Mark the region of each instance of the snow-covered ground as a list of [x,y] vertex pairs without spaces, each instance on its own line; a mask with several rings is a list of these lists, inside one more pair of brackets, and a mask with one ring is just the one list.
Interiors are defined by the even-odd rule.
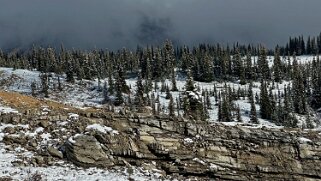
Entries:
[[20,113],[15,109],[11,108],[7,106],[3,106],[0,102],[0,113],[5,113],[3,114],[12,113],[17,113],[15,114]]
[[[87,169],[76,167],[70,164],[61,162],[56,164],[60,166],[39,167],[25,166],[13,166],[12,163],[18,159],[16,155],[17,151],[12,152],[8,152],[4,149],[4,145],[0,143],[0,178],[10,177],[15,180],[30,180],[37,175],[40,175],[41,180],[51,180],[82,181],[98,180],[123,181],[131,179],[142,181],[151,179],[151,177],[147,177],[145,172],[141,170],[137,169],[133,169],[134,173],[130,174],[124,169],[114,170],[110,170],[94,168],[89,168]],[[157,178],[155,174],[155,181]]]

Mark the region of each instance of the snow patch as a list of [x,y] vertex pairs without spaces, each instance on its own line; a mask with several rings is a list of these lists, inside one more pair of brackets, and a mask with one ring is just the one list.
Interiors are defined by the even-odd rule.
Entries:
[[70,120],[74,120],[74,121],[79,119],[79,115],[74,113],[69,113],[68,115],[70,116],[68,116]]
[[0,113],[8,114],[11,113],[18,114],[19,112],[15,109],[5,106],[4,106],[0,104]]
[[72,143],[73,144],[77,143],[76,142],[74,139],[82,135],[83,134],[76,134],[76,135],[69,137],[68,142]]
[[185,138],[184,141],[185,144],[193,143],[194,141],[190,138]]
[[219,168],[216,164],[210,163],[210,168],[209,166],[210,170],[217,171]]
[[194,158],[193,161],[197,162],[203,165],[206,165],[206,163],[200,159],[198,158]]
[[110,127],[108,127],[103,125],[97,124],[91,124],[93,125],[88,125],[85,130],[87,131],[91,131],[92,130],[100,132],[105,134],[108,133],[115,134],[119,134],[119,132],[115,130],[114,130]]
[[300,143],[304,143],[313,142],[311,140],[303,137],[299,137],[301,138],[298,138],[298,140]]

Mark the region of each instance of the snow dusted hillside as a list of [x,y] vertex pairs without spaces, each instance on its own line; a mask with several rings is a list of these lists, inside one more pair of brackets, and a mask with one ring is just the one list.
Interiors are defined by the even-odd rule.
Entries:
[[[39,127],[34,130],[27,125],[16,125],[0,123],[0,178],[9,177],[16,180],[29,180],[37,176],[47,180],[127,180],[130,178],[136,180],[158,179],[157,174],[148,172],[139,168],[133,170],[133,174],[128,172],[127,168],[122,168],[110,170],[106,170],[95,168],[85,169],[71,165],[63,161],[55,163],[55,165],[44,167],[35,167],[29,166],[21,167],[12,165],[22,156],[31,158],[35,154],[20,147],[15,148],[9,151],[7,146],[2,143],[4,136],[8,134],[3,131],[9,128],[18,128],[26,134],[35,137],[40,137],[42,143],[47,143],[52,140],[51,133],[46,132],[44,128]],[[63,91],[57,90],[57,75],[51,74],[49,79],[50,81],[49,98],[45,98],[40,94],[36,96],[41,99],[46,99],[64,104],[64,105],[83,109],[87,109],[91,107],[103,108],[109,105],[102,104],[103,100],[103,93],[102,89],[103,83],[108,80],[100,80],[100,84],[97,80],[78,80],[73,84],[66,82],[64,74],[61,78],[63,86]],[[0,68],[0,88],[4,91],[10,91],[17,92],[31,96],[31,84],[35,82],[38,91],[41,87],[40,72],[35,71],[7,68]],[[233,103],[240,108],[241,116],[243,122],[228,122],[218,123],[218,105],[214,96],[210,97],[211,104],[208,121],[214,124],[223,124],[229,126],[241,125],[245,127],[256,128],[260,128],[264,127],[277,129],[283,127],[276,125],[271,121],[259,118],[259,124],[251,124],[249,114],[251,106],[247,97],[242,97]],[[158,82],[157,90],[152,90],[149,95],[159,96],[159,105],[166,115],[168,113],[169,99],[166,99],[166,92],[160,92],[161,82]],[[225,83],[215,81],[210,83],[196,82],[195,83],[201,93],[204,89],[210,91],[214,89],[214,83],[218,91],[223,91]],[[186,77],[179,73],[176,78],[178,91],[170,91],[175,101],[181,94],[185,89]],[[86,131],[95,129],[104,133],[118,134],[118,132],[109,127],[95,124],[86,127]],[[282,94],[285,86],[291,85],[291,81],[283,81],[280,83],[270,84],[273,93]],[[20,114],[18,110],[7,106],[7,102],[0,100],[0,114]],[[126,79],[127,85],[131,88],[130,92],[131,96],[136,94],[136,77]],[[240,88],[247,90],[250,84],[241,85],[238,80],[234,82],[226,82],[232,89],[237,90]],[[308,56],[296,57],[300,63],[304,63],[311,62],[314,57]],[[253,82],[253,89],[254,95],[260,93],[260,82]],[[299,120],[299,127],[304,124],[306,116],[295,115]],[[70,121],[77,120],[79,115],[70,112],[69,117]],[[311,142],[309,139],[301,138],[300,142]],[[68,122],[60,122],[58,123],[62,127],[68,124]],[[164,84],[171,85],[171,80],[166,79]],[[256,103],[256,109],[258,113],[261,107]],[[193,142],[192,138],[184,138],[188,142]],[[273,57],[268,57],[269,62],[273,62]],[[49,111],[45,106],[43,113],[46,116],[46,110]],[[129,98],[129,94],[124,94],[125,98]],[[123,109],[120,107],[116,107],[115,110]],[[24,102],[20,102],[17,104],[24,104]],[[115,97],[111,95],[111,100]],[[257,58],[253,57],[254,62]],[[320,127],[314,130],[320,130]],[[283,61],[288,61],[284,58]],[[311,115],[316,117],[318,115]],[[148,176],[150,173],[152,177]]]
[[[49,79],[50,81],[50,96],[48,99],[60,102],[71,106],[80,108],[97,107],[104,107],[103,103],[103,94],[102,89],[103,85],[106,80],[100,80],[100,84],[97,79],[93,81],[87,80],[77,81],[74,84],[66,83],[64,74],[61,78],[61,82],[63,85],[63,91],[57,91],[57,77],[55,74],[51,74]],[[0,68],[0,86],[2,90],[13,91],[31,95],[31,84],[34,82],[37,86],[38,91],[41,87],[40,72],[19,69],[15,70],[11,68]],[[249,99],[240,97],[242,98],[234,102],[236,106],[240,108],[241,117],[243,121],[242,123],[234,122],[222,123],[229,125],[234,125],[239,124],[249,126],[250,117],[249,119],[250,106]],[[161,82],[158,82],[157,90],[152,90],[149,95],[159,96],[159,105],[164,112],[168,114],[168,109],[169,99],[166,99],[166,92],[160,92]],[[222,91],[224,87],[225,83],[215,81],[210,83],[194,82],[199,89],[199,91],[207,90],[208,91],[213,91],[214,83],[218,91]],[[185,77],[178,73],[176,78],[178,91],[171,91],[174,100],[178,99],[180,95],[184,90],[185,81]],[[211,103],[211,107],[209,110],[209,122],[217,122],[218,116],[218,106],[215,98],[211,96],[210,99]],[[273,88],[272,92],[276,94],[283,94],[285,86],[290,85],[291,87],[291,81],[282,81],[282,83],[277,83],[268,86]],[[126,79],[126,83],[131,89],[131,96],[135,95],[137,77]],[[236,91],[240,88],[247,90],[249,85],[250,84],[242,85],[237,81],[235,82],[227,82],[226,84]],[[263,126],[270,127],[280,127],[269,121],[259,118],[259,125],[251,125],[259,128]],[[311,62],[316,57],[312,56],[297,56],[297,61],[302,64]],[[254,95],[260,93],[260,82],[253,82],[253,91]],[[296,115],[299,120],[299,126],[304,124],[305,116]],[[283,62],[291,63],[293,61],[293,57],[282,57]],[[273,55],[268,57],[269,66],[273,66]],[[171,80],[165,80],[166,85],[171,86]],[[256,109],[259,114],[260,108],[258,104],[256,104]],[[257,61],[258,57],[252,57],[252,62]],[[124,93],[125,98],[129,96]],[[114,99],[112,95],[110,99]]]

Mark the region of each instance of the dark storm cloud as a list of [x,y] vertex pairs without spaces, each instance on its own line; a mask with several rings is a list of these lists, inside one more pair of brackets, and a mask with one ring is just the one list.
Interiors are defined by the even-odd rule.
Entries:
[[0,48],[5,49],[15,47],[27,47],[33,44],[46,45],[58,45],[62,43],[67,47],[84,48],[109,48],[114,49],[124,47],[134,47],[138,44],[157,44],[168,38],[181,44],[197,44],[203,42],[209,43],[218,42],[225,43],[238,41],[244,43],[256,43],[261,42],[267,45],[284,44],[289,36],[308,35],[317,35],[321,30],[321,23],[319,23],[321,15],[321,0],[316,0],[0,0]]
[[147,16],[144,16],[139,23],[139,28],[137,32],[136,38],[140,41],[146,44],[151,43],[160,43],[165,39],[170,37],[171,27],[172,27],[171,22],[169,18],[152,19]]

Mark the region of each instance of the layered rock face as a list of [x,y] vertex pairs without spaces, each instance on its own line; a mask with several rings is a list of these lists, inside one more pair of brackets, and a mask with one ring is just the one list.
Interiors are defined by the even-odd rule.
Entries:
[[36,154],[28,163],[20,162],[12,163],[18,166],[27,165],[42,166],[55,164],[55,160],[63,159],[82,167],[98,167],[107,169],[122,166],[128,168],[135,166],[154,171],[164,179],[169,175],[173,178],[184,180],[188,178],[195,178],[202,180],[321,180],[321,131],[314,130],[304,131],[296,129],[279,129],[253,128],[245,126],[226,126],[222,124],[212,124],[201,122],[194,122],[181,119],[173,119],[166,117],[156,117],[152,116],[124,114],[120,115],[111,113],[80,114],[79,118],[71,119],[63,113],[52,113],[45,118],[34,115],[0,115],[0,121],[2,125],[2,141],[7,145],[6,149],[11,151],[18,147],[22,147]]
[[86,131],[71,138],[64,145],[64,151],[65,157],[74,163],[81,166],[90,166],[109,167],[113,165],[133,165],[138,166],[151,165],[148,169],[157,168],[167,174],[184,176],[185,178],[192,176],[200,179],[235,180],[321,180],[321,134],[312,131],[306,132],[298,130],[282,130],[261,128],[257,129],[238,126],[226,126],[219,124],[196,123],[157,117],[137,117],[133,118],[116,116],[107,120],[120,131],[115,134],[111,132],[103,132],[95,130]]

